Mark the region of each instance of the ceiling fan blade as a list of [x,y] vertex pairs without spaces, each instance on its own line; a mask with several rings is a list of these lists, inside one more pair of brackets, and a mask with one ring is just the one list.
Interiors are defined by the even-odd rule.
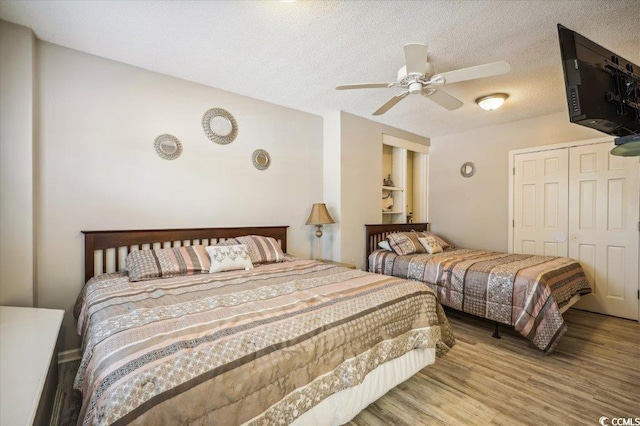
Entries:
[[439,80],[443,80],[441,84],[449,84],[464,81],[488,77],[509,73],[510,69],[510,63],[505,61],[496,62],[447,72],[435,76],[431,79],[435,84],[439,84]]
[[336,86],[336,90],[344,90],[356,89],[379,88],[385,88],[390,87],[394,84],[392,83],[370,83],[366,84],[358,84],[342,85]]
[[449,110],[454,110],[459,108],[464,104],[461,101],[445,92],[441,90],[435,90],[432,92],[423,91],[422,95],[426,97],[441,106]]
[[409,94],[409,91],[399,93],[390,99],[373,113],[374,116],[381,115],[385,113],[399,102]]
[[404,48],[406,67],[406,71],[408,75],[413,74],[417,74],[424,75],[427,70],[427,45],[416,43],[405,44]]

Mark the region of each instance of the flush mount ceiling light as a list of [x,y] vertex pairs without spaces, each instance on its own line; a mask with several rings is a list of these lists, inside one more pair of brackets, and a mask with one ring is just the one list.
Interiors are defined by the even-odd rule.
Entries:
[[508,94],[504,93],[496,93],[484,96],[483,96],[476,99],[475,102],[483,109],[489,111],[497,109],[502,106],[502,105],[509,96]]

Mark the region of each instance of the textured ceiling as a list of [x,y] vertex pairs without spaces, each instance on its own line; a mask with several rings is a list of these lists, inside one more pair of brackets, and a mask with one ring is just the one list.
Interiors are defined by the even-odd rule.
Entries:
[[[0,2],[0,19],[31,27],[39,39],[136,66],[293,108],[318,114],[331,110],[342,110],[428,137],[432,137],[566,110],[556,25],[560,23],[635,63],[640,63],[640,4],[639,0],[533,1],[219,1],[198,2],[136,1],[4,1]],[[404,63],[402,45],[411,42],[427,43],[436,73],[501,60],[508,60],[512,66],[510,74],[485,79],[448,85],[445,90],[466,103],[460,110],[448,111],[419,96],[410,96],[382,117],[370,115],[399,89],[373,89],[337,92],[333,88],[338,84],[394,81],[396,72]],[[493,92],[507,92],[511,97],[499,111],[482,111],[474,102],[475,98]]]

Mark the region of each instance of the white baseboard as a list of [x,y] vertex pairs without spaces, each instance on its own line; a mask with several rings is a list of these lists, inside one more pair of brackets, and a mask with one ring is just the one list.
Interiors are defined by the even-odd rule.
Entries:
[[81,349],[79,348],[75,348],[77,349],[73,349],[61,352],[58,353],[58,364],[74,361],[81,359]]

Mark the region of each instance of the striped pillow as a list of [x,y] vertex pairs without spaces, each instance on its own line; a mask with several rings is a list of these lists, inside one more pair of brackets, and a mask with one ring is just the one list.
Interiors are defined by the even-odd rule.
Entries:
[[204,273],[208,273],[210,266],[210,260],[205,247],[201,245],[176,247],[154,250],[137,250],[130,252],[126,259],[126,269],[128,272],[129,280],[134,282],[158,278],[171,277],[182,275],[190,275]]
[[236,237],[238,243],[245,245],[250,256],[251,260],[254,265],[266,263],[273,263],[285,261],[285,256],[278,242],[274,238],[255,235],[247,235],[249,236]]
[[214,246],[227,246],[236,245],[240,244],[236,238],[231,238],[229,239],[217,242]]
[[397,255],[406,255],[416,253],[426,253],[424,246],[418,241],[419,235],[414,232],[400,232],[387,235],[387,240],[390,246]]

